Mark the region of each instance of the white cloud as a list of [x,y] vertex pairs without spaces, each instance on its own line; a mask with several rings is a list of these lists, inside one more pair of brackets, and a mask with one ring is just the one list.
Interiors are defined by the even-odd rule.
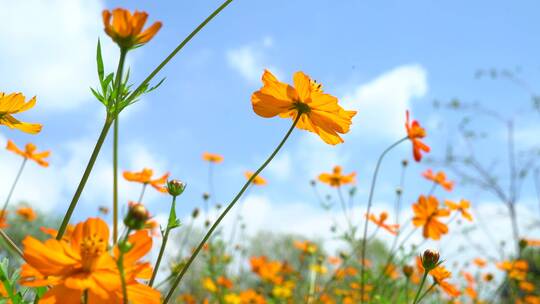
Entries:
[[[5,26],[0,27],[0,38],[3,42],[0,46],[0,63],[3,72],[0,76],[0,81],[3,85],[2,90],[9,91],[20,91],[29,96],[38,95],[38,107],[46,109],[70,109],[93,99],[89,88],[97,83],[95,52],[98,36],[102,34],[103,28],[101,14],[103,7],[102,1],[67,0],[54,0],[48,1],[32,0],[18,1],[0,0],[0,18]],[[119,52],[108,39],[102,42],[106,68],[113,68],[112,59]]]
[[288,152],[284,152],[273,160],[266,170],[276,178],[280,180],[286,180],[290,177],[291,173],[292,165],[292,160],[291,156]]
[[229,65],[235,70],[248,82],[252,84],[256,84],[260,83],[260,79],[264,69],[269,69],[279,78],[280,73],[279,69],[270,65],[267,61],[266,51],[273,46],[273,41],[271,37],[266,37],[260,42],[247,44],[231,50],[227,51],[226,56]]
[[387,136],[395,138],[403,135],[403,128],[405,120],[405,111],[411,108],[411,99],[424,97],[428,89],[427,76],[426,70],[421,65],[402,65],[384,73],[368,83],[362,84],[346,94],[340,99],[344,101],[344,107],[348,109],[353,109],[358,111],[351,133],[362,133],[366,134]]

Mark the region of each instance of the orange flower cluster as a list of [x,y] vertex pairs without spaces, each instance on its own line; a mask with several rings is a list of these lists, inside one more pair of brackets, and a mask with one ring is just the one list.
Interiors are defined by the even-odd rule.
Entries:
[[271,282],[274,284],[282,284],[283,280],[282,272],[285,270],[285,266],[282,262],[278,261],[269,261],[264,255],[259,257],[253,257],[250,259],[251,269],[254,273],[258,275],[262,280]]

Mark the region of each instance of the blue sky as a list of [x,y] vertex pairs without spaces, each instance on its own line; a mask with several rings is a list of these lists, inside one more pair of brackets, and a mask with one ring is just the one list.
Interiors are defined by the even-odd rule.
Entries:
[[[221,202],[227,202],[243,184],[243,170],[254,170],[273,149],[291,123],[287,120],[259,118],[251,109],[250,94],[260,87],[259,76],[268,67],[288,83],[295,71],[302,70],[323,84],[326,91],[338,97],[345,106],[359,111],[345,144],[335,147],[328,146],[312,134],[296,130],[275,163],[263,174],[269,181],[269,186],[252,190],[246,202],[254,201],[254,212],[268,212],[268,216],[258,215],[262,223],[258,228],[281,229],[292,224],[300,227],[294,232],[327,231],[308,183],[318,172],[327,171],[338,164],[358,173],[359,203],[366,201],[366,191],[378,153],[403,135],[404,111],[409,108],[428,128],[428,141],[437,156],[443,153],[444,144],[455,139],[452,131],[442,131],[436,127],[452,125],[455,117],[434,112],[430,104],[433,99],[448,100],[455,97],[481,102],[506,113],[515,113],[524,134],[519,144],[528,145],[539,126],[534,115],[522,116],[528,108],[528,95],[507,81],[476,80],[473,73],[480,68],[523,68],[523,77],[532,83],[538,81],[540,44],[537,16],[539,5],[534,1],[340,1],[239,1],[234,2],[193,40],[158,76],[167,78],[163,85],[126,111],[121,118],[121,170],[138,170],[145,166],[154,167],[158,172],[167,171],[188,183],[188,189],[181,199],[181,211],[186,215],[196,206],[201,206],[201,193],[207,190],[207,164],[201,161],[201,152],[208,151],[223,154],[226,161],[215,170],[216,197]],[[102,31],[100,10],[119,6],[149,11],[149,21],[161,20],[165,26],[151,42],[128,55],[134,82],[138,83],[204,18],[219,5],[220,1],[92,1],[52,1],[47,10],[36,0],[22,4],[3,0],[0,15],[11,26],[0,30],[0,57],[2,90],[39,96],[37,107],[22,117],[45,124],[43,132],[36,137],[2,129],[0,139],[14,139],[20,146],[29,140],[53,152],[51,169],[29,167],[15,197],[28,200],[40,208],[62,213],[72,194],[103,122],[104,109],[92,96],[87,87],[96,85],[95,62],[95,45],[98,37],[103,41],[108,71],[114,69],[118,51]],[[75,215],[77,221],[96,212],[97,206],[110,204],[110,144],[108,140]],[[398,177],[400,159],[411,157],[409,142],[393,152],[384,164],[376,199],[382,208],[389,205]],[[426,166],[414,163],[408,174],[407,205],[430,186],[417,176]],[[17,167],[17,158],[2,152],[0,160],[7,164],[0,174],[4,193]],[[150,191],[146,201],[154,214],[162,214],[168,209],[168,199]],[[139,187],[122,182],[122,200],[137,199]],[[496,151],[502,140],[496,135],[481,151]],[[457,198],[478,192],[458,188],[449,198]],[[489,195],[473,195],[477,203],[494,201]],[[532,201],[534,193],[529,182],[523,200]],[[303,225],[293,221],[303,213],[306,217]]]

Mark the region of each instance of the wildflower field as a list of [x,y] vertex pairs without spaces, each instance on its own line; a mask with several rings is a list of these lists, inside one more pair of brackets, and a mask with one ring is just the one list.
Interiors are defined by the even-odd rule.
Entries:
[[[218,303],[222,304],[335,303],[540,303],[540,107],[538,65],[537,4],[471,4],[460,1],[450,4],[395,3],[384,9],[366,1],[201,1],[195,3],[59,0],[49,2],[27,1],[2,2],[1,61],[4,66],[0,85],[0,176],[0,303]],[[425,25],[397,17],[394,13],[421,14],[416,5],[429,11]],[[366,70],[383,69],[397,61],[407,62],[366,83]],[[235,48],[231,42],[263,35],[251,43]],[[503,15],[507,23],[494,22]]]

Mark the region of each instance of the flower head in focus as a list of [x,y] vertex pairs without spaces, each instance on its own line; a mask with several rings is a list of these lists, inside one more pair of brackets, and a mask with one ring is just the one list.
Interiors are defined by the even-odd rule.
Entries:
[[162,22],[156,22],[146,29],[143,30],[145,24],[148,17],[148,13],[136,11],[133,14],[128,10],[120,8],[116,8],[111,12],[105,9],[102,13],[104,29],[108,36],[122,48],[129,49],[145,44],[152,39],[162,26]]
[[26,111],[34,107],[36,100],[36,96],[25,103],[25,96],[20,93],[15,93],[7,94],[0,92],[0,125],[4,125],[8,127],[13,129],[17,129],[24,132],[32,134],[36,134],[40,132],[42,128],[41,124],[21,122],[11,115]]
[[323,173],[318,176],[319,181],[320,181],[329,185],[332,187],[339,187],[343,185],[350,184],[354,184],[355,180],[356,173],[354,172],[347,174],[343,174],[342,171],[342,167],[340,166],[335,166],[332,173]]
[[34,144],[30,143],[26,144],[24,151],[20,149],[10,140],[8,140],[6,148],[7,150],[12,152],[23,157],[23,158],[35,161],[39,165],[44,167],[48,167],[49,163],[45,159],[50,156],[50,151],[36,152],[37,148]]
[[254,112],[260,116],[267,118],[274,117],[278,115],[283,118],[290,118],[294,121],[298,118],[297,128],[309,131],[317,134],[325,142],[334,145],[344,142],[339,134],[344,134],[348,132],[356,111],[348,111],[343,109],[338,103],[338,99],[331,95],[324,93],[321,85],[317,83],[308,76],[302,72],[296,72],[293,77],[294,86],[281,82],[269,71],[265,70],[262,77],[263,87],[252,95],[251,100]]
[[430,147],[425,144],[420,140],[426,136],[425,129],[421,127],[418,121],[414,120],[410,121],[409,111],[406,112],[406,121],[405,128],[406,126],[407,135],[413,146],[413,154],[414,158],[418,163],[422,157],[422,152],[426,153],[430,152]]

